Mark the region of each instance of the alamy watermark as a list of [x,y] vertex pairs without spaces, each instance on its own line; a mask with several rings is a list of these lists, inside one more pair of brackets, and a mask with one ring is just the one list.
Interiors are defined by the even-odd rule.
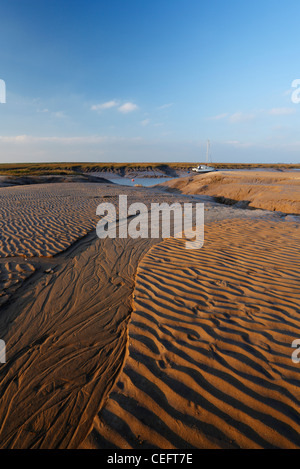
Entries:
[[96,231],[99,238],[125,238],[130,237],[134,239],[139,238],[168,238],[172,236],[175,238],[186,238],[185,245],[187,249],[200,249],[204,243],[204,203],[174,203],[170,205],[166,203],[151,203],[150,211],[145,204],[140,202],[133,203],[128,206],[127,199],[127,195],[119,195],[119,211],[117,220],[117,211],[115,205],[111,203],[102,203],[97,207],[96,214],[102,217],[97,224]]
[[4,80],[0,79],[0,103],[5,104],[6,102],[6,85]]
[[0,363],[6,363],[6,345],[4,341],[5,340],[0,340]]
[[294,104],[299,104],[300,102],[300,79],[294,79],[292,83],[292,88],[296,88],[293,92],[291,96],[291,99]]
[[293,341],[291,346],[296,349],[292,354],[292,359],[293,363],[297,363],[296,364],[300,363],[300,339],[297,339]]

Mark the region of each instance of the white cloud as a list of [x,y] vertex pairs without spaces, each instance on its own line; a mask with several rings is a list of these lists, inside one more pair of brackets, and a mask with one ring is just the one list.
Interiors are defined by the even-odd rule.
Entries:
[[164,109],[172,107],[174,104],[175,103],[167,103],[169,104],[165,104],[163,105],[158,107],[158,109]]
[[262,109],[254,111],[250,113],[240,112],[236,112],[232,114],[227,113],[223,113],[206,119],[210,120],[214,120],[216,121],[221,120],[225,120],[231,123],[240,123],[252,121],[258,117],[265,117],[269,115],[276,116],[290,115],[296,113],[296,109],[288,107],[279,107],[268,110]]
[[66,116],[66,114],[62,111],[56,111],[58,112],[54,112],[53,111],[52,116],[54,116],[54,117],[59,119],[67,117]]
[[253,146],[253,144],[248,142],[241,142],[237,140],[228,140],[230,141],[226,141],[225,144],[239,148],[248,148]]
[[134,137],[117,137],[101,135],[79,136],[62,137],[52,136],[35,136],[24,134],[23,135],[7,136],[0,136],[0,143],[16,144],[20,143],[27,144],[52,143],[72,145],[73,144],[94,144],[109,143],[124,142],[128,142],[132,143],[141,141],[142,137],[138,136]]
[[118,111],[122,113],[129,113],[138,109],[138,106],[135,104],[130,102],[126,102],[118,108]]
[[274,115],[290,115],[295,113],[296,111],[295,109],[291,108],[285,108],[281,107],[283,108],[274,108],[269,111],[269,114]]
[[116,100],[112,100],[103,103],[97,104],[92,105],[90,109],[94,111],[100,112],[104,110],[107,110],[113,108],[118,107],[118,111],[125,114],[134,111],[138,109],[137,105],[131,102],[126,102],[120,106],[120,102]]
[[53,112],[48,109],[49,108],[46,108],[42,109],[38,109],[37,111],[38,113],[42,113],[50,115],[52,117],[59,118],[57,119],[65,118],[67,117],[64,111],[53,111]]
[[91,110],[98,111],[104,110],[112,108],[116,106],[118,106],[119,103],[115,100],[113,100],[99,104],[93,105],[91,106]]
[[229,117],[230,122],[235,123],[237,123],[249,121],[254,119],[255,117],[255,115],[253,114],[249,114],[241,112],[236,112]]
[[144,126],[145,126],[149,125],[150,121],[150,119],[146,119],[142,121],[141,120],[141,125]]
[[226,118],[228,115],[228,113],[222,113],[224,114],[220,114],[209,118],[207,119],[214,120],[220,120]]
[[74,144],[80,143],[84,144],[101,143],[108,140],[108,137],[104,136],[90,136],[68,137],[42,136],[34,136],[23,134],[24,135],[10,136],[0,136],[0,143],[22,143],[26,144],[47,143]]
[[230,115],[229,113],[224,113],[207,118],[209,120],[213,120],[217,121],[226,119],[227,120],[232,123],[238,123],[253,120],[256,116],[256,114],[252,113],[236,112]]

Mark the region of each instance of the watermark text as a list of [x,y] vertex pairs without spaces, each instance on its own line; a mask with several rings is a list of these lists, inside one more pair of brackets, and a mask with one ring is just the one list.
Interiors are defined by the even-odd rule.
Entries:
[[294,79],[292,83],[292,88],[297,88],[292,92],[291,99],[294,104],[299,104],[300,102],[300,79]]
[[170,205],[166,203],[151,203],[151,207],[149,211],[146,204],[138,202],[128,206],[127,201],[127,195],[119,195],[119,201],[118,224],[117,221],[117,211],[115,205],[111,203],[102,203],[97,207],[96,214],[101,217],[97,224],[96,231],[99,238],[125,238],[129,237],[134,239],[139,238],[168,238],[172,236],[175,238],[186,238],[185,247],[188,249],[200,249],[204,243],[204,203],[174,203]]
[[293,348],[297,349],[292,353],[292,359],[293,363],[297,363],[296,364],[300,363],[300,339],[297,339],[292,342],[292,348]]
[[6,363],[6,346],[5,341],[1,340],[0,341],[0,363]]
[[6,85],[4,80],[0,79],[0,103],[5,104],[6,102]]

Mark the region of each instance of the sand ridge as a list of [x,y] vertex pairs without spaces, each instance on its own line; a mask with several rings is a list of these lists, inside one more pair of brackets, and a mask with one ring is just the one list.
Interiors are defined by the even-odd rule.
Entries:
[[218,171],[210,173],[193,175],[189,177],[170,180],[159,185],[162,187],[168,188],[168,190],[176,190],[186,194],[203,194],[215,197],[221,202],[246,206],[261,209],[273,211],[274,210],[290,214],[300,214],[300,175],[298,171],[280,172],[276,171],[256,171]]
[[205,246],[200,250],[187,252],[181,240],[170,239],[152,247],[139,264],[134,293],[134,308],[129,327],[129,355],[119,379],[112,391],[106,404],[95,420],[92,431],[81,447],[90,448],[300,448],[299,425],[300,402],[299,397],[299,366],[291,361],[291,341],[299,336],[299,225],[258,221],[235,220],[209,224],[206,228]]

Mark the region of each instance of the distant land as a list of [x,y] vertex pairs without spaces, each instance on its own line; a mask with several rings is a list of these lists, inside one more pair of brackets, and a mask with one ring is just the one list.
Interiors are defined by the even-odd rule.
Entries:
[[[16,176],[37,175],[77,175],[80,173],[111,173],[120,176],[126,176],[142,172],[146,177],[150,172],[152,177],[175,177],[180,176],[180,171],[188,171],[201,162],[197,163],[149,163],[145,162],[141,163],[110,163],[106,162],[100,163],[30,163],[0,164],[0,174],[5,176],[12,175]],[[272,169],[280,171],[285,170],[300,169],[300,164],[262,164],[240,163],[211,163],[209,165],[221,170],[232,169]]]

